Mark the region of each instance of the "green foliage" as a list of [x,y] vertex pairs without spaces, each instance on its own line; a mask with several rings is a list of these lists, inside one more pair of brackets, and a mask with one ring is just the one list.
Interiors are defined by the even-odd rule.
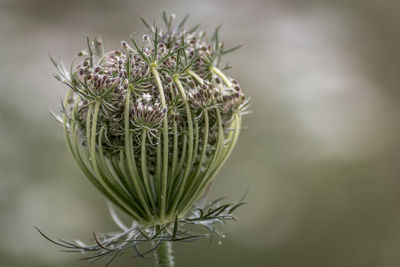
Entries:
[[119,218],[110,205],[111,215],[115,223],[122,231],[105,234],[93,234],[94,244],[86,244],[76,237],[72,242],[61,239],[55,240],[50,238],[36,227],[36,229],[41,235],[51,242],[69,252],[76,252],[89,255],[82,258],[82,260],[88,260],[92,263],[104,257],[108,257],[106,265],[110,264],[113,259],[127,250],[132,249],[138,257],[144,258],[154,251],[157,251],[156,255],[161,266],[169,266],[168,263],[172,261],[171,254],[171,247],[173,242],[192,242],[202,238],[208,238],[211,243],[215,235],[220,239],[225,237],[219,229],[225,223],[236,219],[232,214],[235,209],[246,203],[244,202],[220,204],[221,198],[200,207],[195,205],[185,218],[179,219],[177,216],[174,220],[163,225],[141,226],[135,222],[129,227]]

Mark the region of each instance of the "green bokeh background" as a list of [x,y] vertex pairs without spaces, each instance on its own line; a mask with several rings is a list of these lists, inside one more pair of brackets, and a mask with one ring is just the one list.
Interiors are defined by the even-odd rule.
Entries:
[[[222,34],[228,47],[244,43],[243,48],[226,58],[234,68],[227,73],[241,82],[243,90],[253,98],[252,113],[244,117],[244,127],[236,149],[216,181],[210,198],[226,195],[228,200],[237,200],[248,190],[249,204],[237,211],[238,223],[225,226],[226,237],[220,246],[216,241],[210,246],[206,240],[193,243],[176,245],[177,266],[362,267],[400,267],[400,166],[399,124],[400,44],[400,2],[396,0],[330,0],[268,0],[138,1],[118,0],[108,1],[0,0],[0,266],[87,266],[86,262],[79,261],[79,255],[62,253],[38,235],[32,227],[37,226],[53,237],[68,237],[75,234],[88,241],[92,233],[116,230],[108,214],[104,199],[88,182],[70,157],[64,143],[62,129],[49,115],[48,110],[57,110],[66,89],[50,76],[54,71],[47,55],[69,59],[85,45],[84,36],[101,33],[108,49],[119,47],[120,40],[127,40],[132,32],[140,36],[144,29],[138,17],[159,18],[161,7],[177,14],[178,20],[190,12],[192,24],[200,23],[210,33],[216,25],[223,24]],[[112,266],[153,266],[152,260],[135,259],[130,251],[116,260]]]

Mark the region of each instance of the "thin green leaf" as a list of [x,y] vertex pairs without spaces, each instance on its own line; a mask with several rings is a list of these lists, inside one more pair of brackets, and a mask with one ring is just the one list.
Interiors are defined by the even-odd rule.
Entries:
[[86,38],[87,42],[88,52],[89,54],[90,66],[93,67],[93,53],[91,48],[90,41],[89,37],[87,36]]
[[190,34],[194,32],[199,28],[200,24],[198,24],[196,25],[189,30],[188,33]]
[[186,22],[189,17],[189,14],[186,14],[185,16],[179,24],[177,28],[178,30],[182,29],[182,28]]
[[242,45],[237,45],[239,46],[236,46],[232,48],[225,50],[224,50],[220,53],[223,55],[233,52],[238,49],[242,47]]
[[184,49],[189,46],[188,44],[183,46],[182,46],[176,49],[171,52],[170,52],[159,60],[158,62],[161,63],[174,54]]
[[135,47],[136,50],[139,54],[143,60],[149,64],[150,64],[150,61],[147,56],[143,53],[142,49],[139,48],[136,42],[133,37],[132,35],[131,38],[130,36],[132,42]]
[[142,17],[140,17],[141,20],[144,25],[151,31],[152,31],[152,28],[148,22]]
[[154,42],[154,48],[153,61],[155,61],[157,57],[158,47],[158,27],[155,27]]
[[167,15],[164,9],[161,9],[162,15],[163,20],[167,28],[168,28],[169,22],[167,16]]
[[239,207],[244,205],[248,203],[246,202],[242,202],[240,203],[239,203],[234,206],[229,210],[228,214],[230,214],[234,211]]
[[218,42],[219,29],[220,30],[222,26],[223,25],[220,25],[217,27],[216,28],[213,35],[211,39],[211,41],[215,41]]

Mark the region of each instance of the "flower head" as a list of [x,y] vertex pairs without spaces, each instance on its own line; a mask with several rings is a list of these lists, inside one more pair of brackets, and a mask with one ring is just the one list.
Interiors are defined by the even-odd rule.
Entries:
[[105,53],[101,38],[87,39],[87,49],[78,53],[68,72],[63,64],[54,62],[59,72],[55,77],[70,88],[63,105],[65,136],[69,150],[81,169],[97,189],[114,204],[140,224],[147,225],[161,224],[185,216],[194,204],[205,192],[233,149],[238,138],[242,115],[249,103],[237,81],[224,74],[225,68],[219,68],[222,57],[237,48],[225,50],[217,31],[210,36],[196,28],[188,29],[181,23],[174,27],[171,15],[164,28],[148,26],[148,33],[143,36],[143,46],[138,45],[133,37],[131,45],[122,40],[120,48]]

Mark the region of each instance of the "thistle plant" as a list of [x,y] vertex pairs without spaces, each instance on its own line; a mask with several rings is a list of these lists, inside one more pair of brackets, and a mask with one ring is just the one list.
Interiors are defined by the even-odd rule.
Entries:
[[[57,117],[63,125],[65,138],[70,153],[86,177],[107,199],[111,204],[133,220],[131,227],[124,224],[112,207],[112,217],[122,231],[117,233],[94,235],[94,244],[88,245],[77,239],[72,242],[63,240],[55,241],[40,233],[53,242],[71,251],[91,254],[85,258],[94,260],[107,255],[111,256],[110,261],[127,249],[132,248],[141,258],[154,251],[159,266],[173,266],[174,262],[171,253],[172,241],[192,241],[202,237],[222,236],[218,226],[226,221],[234,220],[232,212],[244,202],[221,204],[221,199],[206,204],[205,197],[215,177],[232,152],[238,139],[241,125],[241,119],[249,104],[238,82],[224,73],[230,66],[220,67],[222,57],[238,48],[225,49],[219,38],[219,27],[211,37],[196,27],[190,29],[185,26],[188,15],[178,24],[174,24],[174,15],[169,16],[162,11],[164,26],[151,25],[142,18],[147,30],[140,45],[132,35],[130,41],[123,41],[118,49],[105,52],[101,38],[87,39],[87,49],[79,52],[72,61],[70,68],[66,68],[63,63],[52,60],[58,72],[54,77],[69,88],[61,105],[62,115]],[[189,225],[204,227],[208,232],[189,230],[185,229]]]

